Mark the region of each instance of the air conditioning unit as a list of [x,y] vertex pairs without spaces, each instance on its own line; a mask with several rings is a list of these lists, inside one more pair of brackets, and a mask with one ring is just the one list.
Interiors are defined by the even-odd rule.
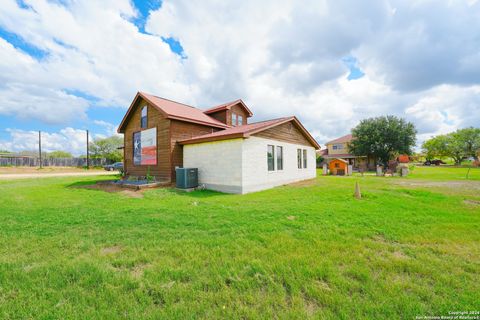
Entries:
[[185,189],[196,188],[198,185],[198,168],[176,168],[176,187],[181,189]]

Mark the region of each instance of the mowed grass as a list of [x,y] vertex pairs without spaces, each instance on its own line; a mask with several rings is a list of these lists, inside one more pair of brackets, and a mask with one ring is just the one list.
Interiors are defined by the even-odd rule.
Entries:
[[[228,195],[207,191],[180,193],[170,189],[147,190],[142,198],[132,198],[125,194],[78,188],[102,178],[58,178],[0,181],[0,318],[74,319],[241,318],[411,319],[423,315],[446,315],[450,311],[480,310],[480,185],[477,180],[456,188],[421,186],[424,181],[461,180],[464,168],[419,168],[409,178],[349,177],[319,177],[315,180],[247,195]],[[360,183],[364,198],[357,200],[352,197],[356,180]],[[479,169],[470,175],[479,180]]]

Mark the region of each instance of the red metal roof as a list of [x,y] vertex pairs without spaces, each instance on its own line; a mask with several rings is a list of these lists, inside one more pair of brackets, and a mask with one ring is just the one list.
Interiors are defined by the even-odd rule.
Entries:
[[251,111],[241,99],[237,99],[237,100],[219,105],[209,109],[205,110],[204,113],[209,114],[223,110],[228,109],[229,109],[233,106],[239,104],[247,111],[248,115],[248,117],[250,117],[254,114]]
[[327,142],[326,144],[343,143],[350,142],[352,139],[352,135],[350,134],[348,134],[346,135],[331,141]]
[[201,124],[218,128],[228,128],[231,127],[207,115],[201,110],[191,106],[142,92],[138,92],[136,96],[132,102],[119,127],[118,132],[123,132],[123,128],[130,112],[138,98],[141,97],[162,113],[166,118]]
[[195,137],[190,139],[179,141],[182,144],[191,144],[212,141],[224,140],[236,138],[248,138],[252,134],[257,133],[284,123],[291,121],[295,122],[299,128],[305,136],[316,149],[321,148],[315,140],[308,132],[298,120],[296,117],[292,116],[290,117],[285,117],[276,119],[253,123],[235,127],[231,127],[227,129],[204,135]]

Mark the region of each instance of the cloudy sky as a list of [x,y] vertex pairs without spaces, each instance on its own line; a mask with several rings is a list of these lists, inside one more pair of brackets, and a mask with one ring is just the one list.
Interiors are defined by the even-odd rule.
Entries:
[[472,0],[325,1],[253,0],[232,1],[208,0],[144,1],[110,0],[87,1],[1,0],[0,13],[0,149],[19,150],[36,148],[36,130],[45,131],[44,142],[47,151],[62,149],[78,154],[84,150],[84,130],[89,129],[95,138],[113,134],[137,91],[144,91],[203,108],[240,98],[254,111],[254,121],[295,114],[322,145],[330,139],[346,134],[361,118],[391,114],[404,117],[417,124],[419,142],[433,135],[469,126],[480,126],[480,1]]

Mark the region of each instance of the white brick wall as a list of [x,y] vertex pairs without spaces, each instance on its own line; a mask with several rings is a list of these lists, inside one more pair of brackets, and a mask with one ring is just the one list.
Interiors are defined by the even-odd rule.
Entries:
[[[316,178],[316,157],[314,148],[310,147],[257,137],[251,137],[247,139],[235,139],[187,145],[183,147],[184,166],[198,168],[199,172],[199,183],[204,184],[209,189],[225,192],[236,193],[245,193],[257,191],[297,181]],[[268,144],[283,147],[283,170],[267,171],[267,148]],[[299,149],[307,149],[307,169],[298,169],[297,162],[297,151]]]
[[242,193],[242,149],[243,139],[231,139],[222,141],[208,142],[183,146],[183,161],[184,167],[189,167],[198,168],[199,174],[199,184],[205,184],[208,189],[225,192],[238,193]]
[[[303,180],[316,178],[316,158],[315,149],[311,147],[257,137],[251,137],[244,140],[243,149],[243,162],[242,166],[243,186],[243,193],[251,192],[266,189],[285,184]],[[267,145],[283,146],[283,170],[268,171],[267,160]],[[298,169],[297,160],[297,149],[307,149],[307,169]],[[275,170],[276,168],[276,160],[275,162]]]

